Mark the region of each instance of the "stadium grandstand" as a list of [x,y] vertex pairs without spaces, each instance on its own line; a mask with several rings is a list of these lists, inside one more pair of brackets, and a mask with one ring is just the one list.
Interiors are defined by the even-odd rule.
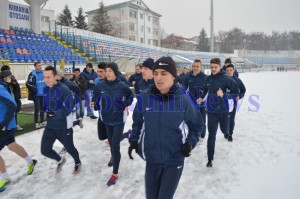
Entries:
[[[75,67],[84,67],[87,62],[95,63],[114,61],[118,63],[123,72],[130,73],[134,72],[134,63],[140,63],[150,57],[155,60],[162,56],[171,56],[176,62],[179,69],[185,67],[190,68],[193,60],[201,58],[204,68],[208,68],[210,59],[217,57],[223,62],[227,58],[231,58],[237,69],[241,72],[261,68],[273,69],[279,66],[292,67],[299,65],[299,53],[292,56],[288,53],[284,53],[280,52],[276,53],[257,52],[246,53],[245,49],[233,54],[223,54],[216,52],[205,52],[187,51],[163,48],[155,46],[143,44],[133,41],[101,34],[89,31],[58,25],[55,20],[50,20],[46,24],[42,24],[34,18],[41,18],[41,6],[47,0],[29,1],[24,0],[31,5],[31,10],[28,14],[26,11],[30,6],[18,4],[5,0],[0,2],[0,8],[4,16],[0,21],[0,59],[9,63],[19,73],[22,80],[27,76],[34,62],[39,61],[45,64],[61,65],[63,60],[65,72],[72,73]],[[9,17],[11,7],[13,12],[17,12],[16,7],[23,8],[22,16],[28,15],[32,16],[18,19]],[[119,61],[124,59],[131,60],[135,60],[130,68],[122,66],[127,61]],[[20,70],[20,67],[14,67],[22,65],[27,69]],[[39,9],[34,9],[37,5]]]

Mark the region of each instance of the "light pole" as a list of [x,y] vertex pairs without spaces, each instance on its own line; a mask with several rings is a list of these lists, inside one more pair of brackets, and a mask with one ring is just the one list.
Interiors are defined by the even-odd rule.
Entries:
[[211,22],[210,27],[211,25],[210,29],[211,27],[210,34],[210,52],[214,52],[214,20],[213,5],[213,0],[211,0],[211,13],[210,20]]

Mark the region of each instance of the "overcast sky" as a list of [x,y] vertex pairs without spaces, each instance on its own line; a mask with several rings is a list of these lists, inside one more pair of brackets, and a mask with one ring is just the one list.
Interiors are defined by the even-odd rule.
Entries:
[[[214,0],[215,10],[214,9],[215,27],[215,34],[221,30],[228,30],[234,27],[242,28],[246,32],[261,31],[270,34],[272,30],[283,31],[297,30],[300,31],[300,0]],[[168,34],[174,33],[186,37],[190,37],[198,35],[202,27],[210,34],[210,0],[143,0],[146,5],[152,10],[162,15],[161,20],[161,25]],[[73,14],[77,14],[78,6],[82,6],[85,12],[92,10],[97,8],[99,0],[49,0],[44,8],[56,10],[56,14],[61,12],[65,4],[68,4]],[[125,1],[126,0],[104,0],[105,5],[109,5]],[[24,2],[21,0],[10,0],[16,2]]]

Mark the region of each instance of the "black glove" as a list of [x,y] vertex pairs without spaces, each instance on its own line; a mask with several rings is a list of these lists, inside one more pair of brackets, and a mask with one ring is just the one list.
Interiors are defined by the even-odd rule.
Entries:
[[128,152],[129,158],[133,160],[132,153],[132,152],[135,148],[136,153],[138,153],[138,142],[136,141],[132,141],[134,142],[130,142],[130,147],[129,145]]
[[186,143],[182,145],[181,150],[182,154],[186,157],[188,157],[192,154],[189,153],[192,151],[192,148],[191,143],[190,145],[187,141]]

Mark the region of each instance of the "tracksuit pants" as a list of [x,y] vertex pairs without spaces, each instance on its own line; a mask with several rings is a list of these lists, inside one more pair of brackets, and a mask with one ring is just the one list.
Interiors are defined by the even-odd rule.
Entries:
[[201,134],[201,138],[205,138],[206,132],[206,114],[207,116],[205,107],[200,107],[200,112],[202,116],[203,122],[203,126],[204,124],[203,129],[203,130]]
[[173,166],[169,166],[157,164],[149,163],[147,161],[146,166],[145,178],[146,198],[149,199],[172,199],[174,195],[180,180],[182,173],[184,165]]
[[111,154],[113,158],[113,172],[114,174],[118,174],[118,171],[121,157],[120,148],[120,143],[122,139],[123,135],[124,124],[114,125],[109,125],[105,124],[105,127],[108,139],[110,144]]
[[220,123],[220,128],[223,134],[228,134],[229,120],[229,113],[227,112],[218,112],[210,113],[212,112],[207,112],[208,126],[208,130],[209,134],[207,142],[207,150],[208,160],[213,160],[214,158],[214,154],[216,137],[218,126]]
[[34,99],[34,122],[37,123],[38,123],[38,117],[40,113],[40,123],[43,123],[44,122],[44,118],[43,103],[43,96],[36,96]]
[[73,138],[73,128],[60,130],[54,129],[50,129],[46,127],[43,134],[42,138],[41,147],[41,151],[42,155],[60,162],[61,156],[58,155],[56,151],[53,150],[53,145],[57,138],[63,145],[66,150],[73,158],[75,162],[75,164],[77,164],[81,163],[78,152],[74,145]]
[[231,113],[230,111],[230,115],[229,119],[230,117],[229,121],[230,119],[229,124],[229,134],[232,135],[234,130],[235,124],[235,119],[236,111],[236,107],[235,105],[233,109]]

